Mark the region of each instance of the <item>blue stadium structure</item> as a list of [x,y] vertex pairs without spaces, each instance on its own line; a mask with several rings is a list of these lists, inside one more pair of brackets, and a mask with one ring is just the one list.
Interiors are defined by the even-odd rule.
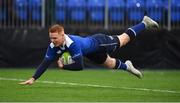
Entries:
[[104,16],[105,12],[104,14],[105,6],[105,0],[88,0],[87,4],[89,16],[91,18],[89,19],[95,22],[103,22],[104,20]]
[[117,22],[125,20],[125,15],[126,5],[124,0],[108,0],[109,15],[110,21],[115,22]]
[[171,7],[174,7],[172,8],[171,9],[171,21],[176,22],[180,22],[180,1],[178,0],[171,0]]
[[164,8],[163,10],[164,5],[162,0],[148,0],[146,1],[146,5],[147,11],[149,16],[153,18],[154,20],[158,21],[162,21],[163,19]]
[[27,20],[28,18],[28,1],[26,0],[15,0],[14,6],[15,4],[16,15],[18,19],[23,20]]
[[130,21],[141,21],[144,15],[145,7],[145,0],[127,0],[126,4],[127,2],[127,13],[129,14],[127,14]]
[[66,17],[66,0],[55,0],[55,20],[57,21],[64,22]]
[[42,0],[29,0],[28,5],[29,3],[28,7],[29,5],[29,12],[30,10],[32,20],[37,21],[41,21],[42,14],[41,10],[42,4]]
[[6,19],[6,11],[7,10],[3,9],[1,10],[0,11],[0,21],[2,21]]
[[[13,17],[10,18],[14,18],[19,21],[16,22],[21,22],[21,21],[29,23],[35,21],[42,22],[42,20],[50,20],[50,22],[48,21],[46,22],[50,23],[51,21],[54,22],[66,24],[71,24],[76,23],[85,24],[85,22],[88,22],[88,26],[90,24],[101,24],[99,25],[105,24],[105,17],[106,11],[108,8],[108,22],[110,25],[113,24],[117,24],[119,25],[123,23],[127,23],[129,25],[130,23],[134,23],[134,24],[142,20],[142,19],[146,10],[148,15],[149,16],[161,24],[166,25],[167,25],[168,11],[168,0],[107,0],[107,4],[106,5],[106,0],[51,0],[53,1],[44,0],[45,2],[44,8],[45,7],[45,11],[42,10],[43,6],[43,0],[13,0],[10,8],[14,8],[11,10],[10,9],[6,7],[8,2],[5,0],[1,0],[5,3],[1,3],[0,8],[0,20],[4,22],[6,21],[9,16],[9,11],[13,12]],[[173,24],[175,23],[179,23],[180,21],[180,0],[171,0],[170,5],[171,3],[171,19],[170,19]],[[45,17],[42,17],[43,12],[45,15]],[[47,6],[50,5],[52,6]],[[47,8],[50,7],[52,8]],[[44,18],[46,19],[41,19]],[[107,9],[106,8],[107,5]]]
[[70,15],[69,14],[70,20],[77,21],[81,22],[86,20],[86,1],[84,0],[69,0],[68,3],[68,7]]

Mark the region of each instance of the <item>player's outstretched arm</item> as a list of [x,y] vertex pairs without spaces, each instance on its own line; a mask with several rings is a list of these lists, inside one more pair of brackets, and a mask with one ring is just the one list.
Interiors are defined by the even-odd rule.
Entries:
[[27,80],[19,83],[19,84],[24,85],[30,85],[34,83],[35,79],[33,78],[31,78]]
[[36,80],[46,71],[48,67],[51,63],[53,61],[45,59],[44,59],[37,69],[33,76],[31,76],[33,77],[23,82],[19,83],[20,84],[25,85],[29,85],[33,84],[35,80]]

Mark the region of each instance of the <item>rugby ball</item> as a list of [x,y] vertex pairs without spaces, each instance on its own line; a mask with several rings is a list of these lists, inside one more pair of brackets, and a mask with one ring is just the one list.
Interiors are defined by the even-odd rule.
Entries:
[[72,64],[73,62],[72,58],[69,52],[64,52],[59,59],[63,62],[64,65]]

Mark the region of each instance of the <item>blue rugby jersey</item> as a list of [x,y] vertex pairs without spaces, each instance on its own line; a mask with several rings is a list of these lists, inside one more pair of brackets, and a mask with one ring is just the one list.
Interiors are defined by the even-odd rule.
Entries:
[[84,38],[79,36],[71,35],[66,35],[65,33],[65,41],[63,45],[64,46],[56,47],[55,47],[53,43],[49,43],[51,44],[49,45],[44,59],[37,69],[34,75],[33,74],[33,78],[37,79],[45,72],[48,67],[56,58],[60,56],[66,51],[68,51],[72,57],[73,61],[76,61],[72,64],[66,65],[64,65],[64,68],[75,68],[82,69],[83,67],[83,59],[82,61],[83,55],[89,54],[88,53],[96,51],[98,48],[98,44],[97,40],[91,37],[88,37]]
[[90,37],[83,38],[83,37],[72,35],[65,35],[65,44],[64,42],[63,46],[57,47],[55,47],[53,43],[50,43],[50,44],[47,50],[45,58],[49,60],[53,60],[57,55],[61,55],[66,51],[67,51],[71,54],[72,58],[73,58],[87,54],[96,50],[97,50],[98,44],[94,38]]

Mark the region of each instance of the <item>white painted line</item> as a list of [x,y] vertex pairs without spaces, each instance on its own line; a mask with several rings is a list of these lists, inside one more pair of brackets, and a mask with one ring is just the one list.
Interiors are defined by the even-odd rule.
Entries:
[[[125,87],[121,87],[109,86],[100,85],[92,84],[84,84],[78,83],[66,82],[62,82],[48,81],[43,81],[37,80],[36,82],[40,83],[51,84],[56,84],[65,85],[80,86],[90,87],[103,88],[108,88],[117,89],[132,90],[142,91],[155,92],[169,93],[180,94],[180,91],[165,90],[156,89],[142,88]],[[9,81],[25,81],[25,79],[8,78],[0,77],[0,80]]]

